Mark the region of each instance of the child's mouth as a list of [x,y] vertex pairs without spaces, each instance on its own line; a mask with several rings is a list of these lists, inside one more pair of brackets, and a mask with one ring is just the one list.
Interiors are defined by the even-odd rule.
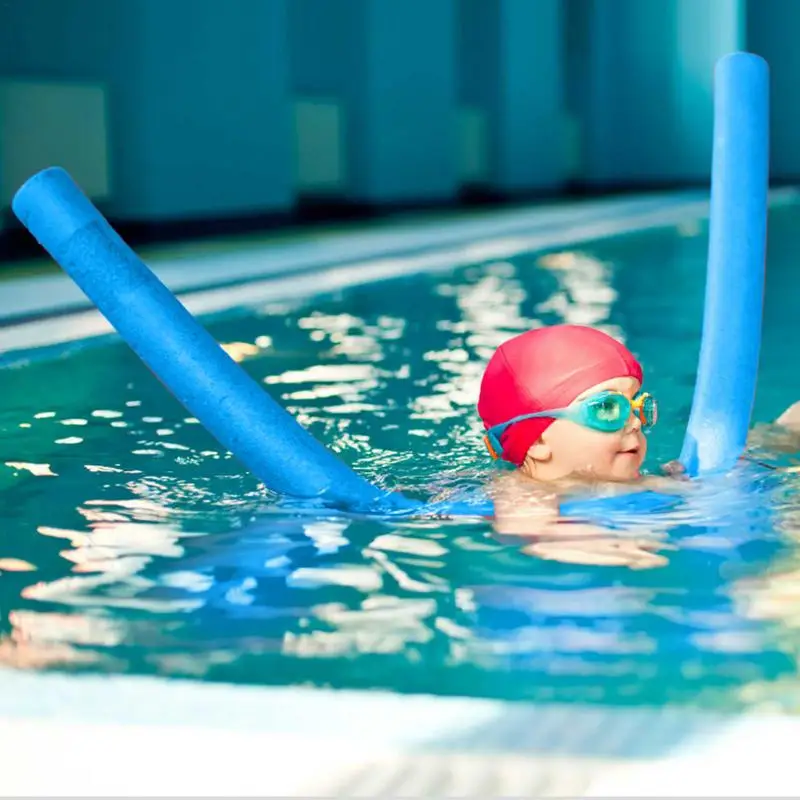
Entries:
[[620,454],[625,455],[637,455],[639,451],[639,446],[634,446],[620,451]]

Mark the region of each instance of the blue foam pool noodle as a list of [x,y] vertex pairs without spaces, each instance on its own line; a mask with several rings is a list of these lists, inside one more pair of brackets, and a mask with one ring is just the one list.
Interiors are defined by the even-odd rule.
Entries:
[[273,491],[300,498],[322,498],[340,506],[367,507],[381,499],[390,506],[401,503],[400,496],[390,497],[352,470],[308,432],[240,367],[126,244],[64,169],[53,167],[37,173],[20,188],[13,199],[13,211],[47,251],[74,280],[142,360],[208,431]]
[[734,53],[719,59],[715,71],[715,105],[709,242],[705,304],[700,355],[692,408],[679,461],[691,477],[732,469],[743,452],[750,427],[760,354],[766,251],[769,171],[769,70],[765,59],[750,53]]

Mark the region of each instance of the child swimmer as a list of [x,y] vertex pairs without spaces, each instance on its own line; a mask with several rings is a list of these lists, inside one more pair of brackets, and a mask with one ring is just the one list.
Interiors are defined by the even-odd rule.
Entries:
[[[659,545],[609,537],[609,531],[595,525],[571,521],[567,530],[559,516],[559,498],[602,484],[607,492],[622,484],[626,493],[632,489],[679,493],[681,487],[675,461],[664,469],[671,477],[642,475],[641,469],[648,449],[644,431],[657,422],[657,402],[643,388],[643,368],[626,347],[612,337],[594,328],[565,324],[527,331],[503,343],[491,357],[482,379],[477,409],[486,430],[485,442],[492,456],[514,464],[518,469],[498,479],[494,487],[495,529],[498,534],[534,537],[524,551],[547,558],[557,541],[563,557],[565,540],[582,543],[565,560],[644,567],[659,565],[666,560],[651,551]],[[800,404],[795,404],[779,418],[778,424],[800,431]]]

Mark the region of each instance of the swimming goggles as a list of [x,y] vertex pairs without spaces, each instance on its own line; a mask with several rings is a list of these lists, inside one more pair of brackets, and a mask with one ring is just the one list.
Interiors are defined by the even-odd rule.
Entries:
[[644,429],[650,428],[657,423],[657,401],[648,393],[641,393],[632,400],[622,393],[611,391],[602,391],[568,407],[521,415],[487,429],[484,439],[486,446],[493,458],[499,458],[503,450],[500,440],[507,428],[516,423],[530,419],[541,418],[566,419],[588,428],[602,432],[611,433],[623,430],[632,414],[636,415]]

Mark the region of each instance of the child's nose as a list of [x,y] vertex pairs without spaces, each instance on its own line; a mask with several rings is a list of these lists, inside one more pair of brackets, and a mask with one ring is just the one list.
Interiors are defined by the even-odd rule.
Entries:
[[629,418],[627,428],[628,432],[635,432],[640,430],[642,426],[641,420],[638,414],[634,411],[632,411]]

